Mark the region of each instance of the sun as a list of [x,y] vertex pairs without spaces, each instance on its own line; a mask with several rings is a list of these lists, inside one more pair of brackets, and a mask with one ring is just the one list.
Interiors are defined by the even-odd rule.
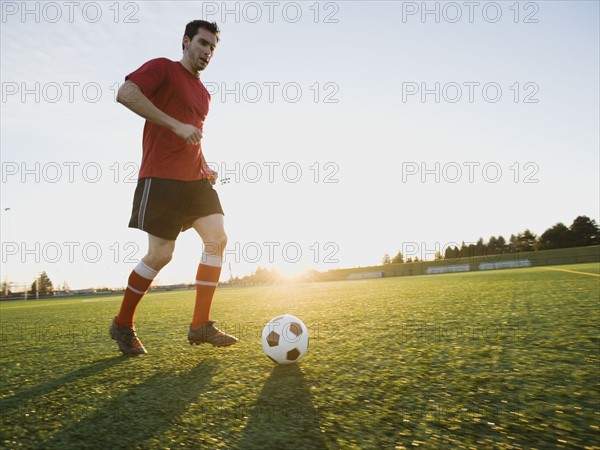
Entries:
[[288,282],[296,282],[301,281],[307,277],[313,269],[311,267],[298,265],[299,264],[293,264],[285,264],[274,266],[272,270],[276,273],[281,281]]

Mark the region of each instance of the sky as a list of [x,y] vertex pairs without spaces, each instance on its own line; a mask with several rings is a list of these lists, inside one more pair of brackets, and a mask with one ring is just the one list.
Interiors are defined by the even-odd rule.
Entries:
[[[215,185],[223,205],[228,242],[221,280],[250,274],[259,267],[277,268],[291,275],[311,267],[320,270],[380,264],[385,253],[430,259],[448,245],[501,235],[507,238],[528,228],[538,235],[558,221],[569,225],[578,214],[599,219],[599,3],[593,1],[467,2],[88,2],[2,2],[0,70],[2,97],[0,107],[2,281],[8,280],[15,289],[31,282],[43,270],[57,286],[66,283],[73,289],[124,286],[129,273],[146,252],[146,233],[127,227],[141,154],[141,137],[144,120],[114,101],[124,77],[152,58],[180,59],[182,33],[188,21],[201,18],[219,23],[222,37],[213,59],[200,78],[213,95],[202,144],[206,159],[230,182]],[[192,283],[203,247],[192,229],[179,235],[173,261],[160,272],[154,284]]]

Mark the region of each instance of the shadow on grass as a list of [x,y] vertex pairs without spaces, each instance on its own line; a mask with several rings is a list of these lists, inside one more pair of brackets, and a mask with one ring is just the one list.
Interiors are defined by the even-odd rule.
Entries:
[[202,363],[185,373],[178,375],[159,373],[134,386],[120,396],[104,404],[91,413],[55,434],[38,448],[138,448],[145,442],[162,433],[173,426],[175,419],[182,415],[191,403],[196,401],[199,395],[210,386],[210,381],[216,368],[216,363],[212,361]]
[[326,448],[325,443],[320,431],[319,410],[314,407],[309,388],[298,365],[293,364],[285,366],[276,366],[271,373],[260,394],[256,404],[249,413],[249,418],[238,447],[240,449],[294,449],[302,448],[321,449]]
[[19,409],[23,404],[27,402],[43,396],[61,388],[65,385],[94,375],[100,372],[108,369],[128,359],[122,356],[116,356],[114,357],[101,359],[93,362],[78,369],[51,380],[45,384],[36,386],[30,389],[19,392],[13,396],[0,400],[0,410],[2,415],[9,414]]

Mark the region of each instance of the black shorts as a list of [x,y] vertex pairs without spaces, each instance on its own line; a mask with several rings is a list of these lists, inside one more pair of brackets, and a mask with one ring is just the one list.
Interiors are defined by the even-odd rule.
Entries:
[[184,181],[156,178],[145,178],[139,180],[135,191],[131,218],[129,224],[130,228],[137,228],[157,237],[170,240],[175,240],[180,232],[189,229],[197,218],[215,214],[224,214],[220,202],[218,194],[207,179],[192,181]]

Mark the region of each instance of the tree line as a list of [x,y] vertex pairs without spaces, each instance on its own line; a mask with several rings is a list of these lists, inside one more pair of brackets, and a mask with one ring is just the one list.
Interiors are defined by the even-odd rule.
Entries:
[[[562,221],[555,224],[538,236],[528,229],[518,234],[511,234],[507,241],[502,235],[496,236],[491,236],[486,243],[481,236],[476,243],[466,244],[463,240],[460,247],[456,246],[449,246],[445,248],[443,256],[438,250],[435,255],[435,260],[454,259],[465,257],[493,255],[507,253],[589,246],[600,244],[600,229],[596,221],[586,216],[577,216],[568,228]],[[399,251],[393,257],[386,253],[382,260],[382,264],[393,264],[419,262],[418,257],[404,259],[404,255]]]
[[[44,271],[33,281],[30,288],[27,292],[27,295],[31,297],[40,296],[50,296],[54,294],[55,290],[52,282],[45,271]],[[6,281],[2,283],[1,292],[4,297],[10,297],[16,295],[10,289],[10,283]],[[65,282],[65,287],[67,286]]]

